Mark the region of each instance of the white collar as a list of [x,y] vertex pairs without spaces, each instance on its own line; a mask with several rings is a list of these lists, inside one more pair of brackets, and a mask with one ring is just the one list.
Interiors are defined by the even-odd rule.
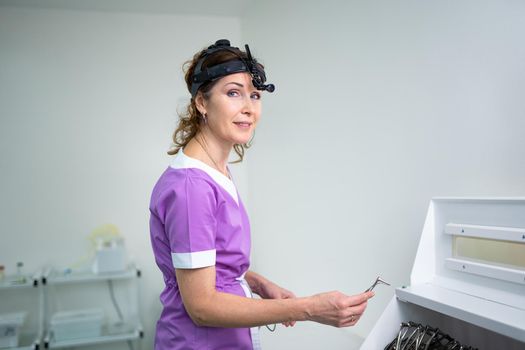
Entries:
[[230,194],[230,195],[235,201],[238,205],[238,194],[235,186],[233,182],[227,177],[219,171],[201,161],[194,158],[188,156],[184,154],[182,148],[181,148],[172,160],[170,167],[176,169],[196,168],[201,170],[208,174],[212,179]]

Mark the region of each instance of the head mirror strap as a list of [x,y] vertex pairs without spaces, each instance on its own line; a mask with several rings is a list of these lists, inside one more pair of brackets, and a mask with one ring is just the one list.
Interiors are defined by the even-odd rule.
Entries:
[[236,73],[241,72],[248,72],[246,65],[243,61],[239,60],[233,60],[207,68],[197,74],[195,74],[193,78],[191,92],[192,96],[195,96],[200,86],[206,82],[212,81],[219,78],[227,75]]
[[204,51],[202,56],[199,60],[195,68],[194,72],[194,76],[200,73],[202,68],[202,65],[206,58],[217,51],[226,50],[230,51],[236,54],[236,53],[230,45],[230,42],[226,39],[223,39],[216,41],[216,43],[210,46]]
[[[205,83],[219,78],[226,75],[241,72],[246,72],[250,73],[255,89],[273,92],[275,88],[273,84],[264,85],[266,78],[265,73],[262,67],[251,55],[248,45],[245,45],[248,59],[245,59],[237,52],[238,48],[232,47],[227,39],[221,39],[206,49],[196,66],[194,72],[192,79],[191,92],[192,97],[195,97],[200,87]],[[202,65],[206,58],[212,54],[222,50],[226,50],[231,52],[238,56],[239,60],[233,60],[210,67],[208,67],[202,70]]]
[[191,94],[194,98],[196,94],[201,85],[210,79],[205,79],[209,74],[206,72],[211,68],[209,67],[202,71],[202,65],[208,56],[216,52],[223,50],[227,50],[237,54],[233,49],[230,44],[229,40],[225,39],[220,39],[215,42],[215,44],[211,45],[203,52],[202,56],[197,63],[192,77],[191,90]]

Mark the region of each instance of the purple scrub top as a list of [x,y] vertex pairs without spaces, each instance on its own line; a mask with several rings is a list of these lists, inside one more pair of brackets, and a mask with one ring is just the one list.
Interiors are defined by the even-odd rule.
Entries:
[[152,246],[156,261],[163,275],[165,287],[160,296],[163,308],[156,330],[155,343],[155,350],[176,350],[203,349],[216,350],[223,349],[256,350],[261,348],[257,328],[232,328],[200,327],[193,323],[184,307],[176,280],[175,268],[190,269],[215,266],[216,272],[216,290],[245,297],[252,297],[244,276],[250,265],[250,227],[247,214],[233,182],[220,172],[200,161],[185,155],[181,149],[174,158],[169,168],[163,173],[153,189],[150,205],[150,230]]

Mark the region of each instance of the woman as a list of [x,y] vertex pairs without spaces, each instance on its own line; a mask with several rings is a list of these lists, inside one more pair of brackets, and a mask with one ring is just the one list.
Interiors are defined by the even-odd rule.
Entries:
[[[213,45],[197,54],[186,65],[185,81],[192,97],[186,114],[182,116],[174,137],[175,149],[168,153],[175,154],[172,164],[162,175],[153,190],[150,207],[151,214],[150,225],[152,244],[157,263],[163,274],[166,286],[161,295],[163,310],[157,325],[155,349],[260,349],[257,330],[259,326],[277,323],[292,326],[298,321],[310,320],[338,327],[354,326],[363,313],[372,292],[351,296],[347,296],[339,292],[330,292],[302,298],[249,270],[250,232],[248,217],[231,178],[227,165],[230,153],[233,148],[241,160],[253,134],[261,114],[261,95],[263,91],[273,92],[273,84],[265,85],[264,67],[251,57],[248,46],[245,52],[231,46],[228,40],[219,40]],[[263,299],[251,299],[251,291],[259,295]]]

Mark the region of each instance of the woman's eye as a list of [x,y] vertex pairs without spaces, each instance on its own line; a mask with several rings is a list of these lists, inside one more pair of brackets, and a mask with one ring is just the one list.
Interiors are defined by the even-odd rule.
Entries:
[[231,97],[234,97],[239,96],[239,92],[235,90],[231,90],[227,92],[227,95]]
[[262,96],[258,93],[253,93],[251,96],[252,100],[253,99],[259,100],[261,97]]

